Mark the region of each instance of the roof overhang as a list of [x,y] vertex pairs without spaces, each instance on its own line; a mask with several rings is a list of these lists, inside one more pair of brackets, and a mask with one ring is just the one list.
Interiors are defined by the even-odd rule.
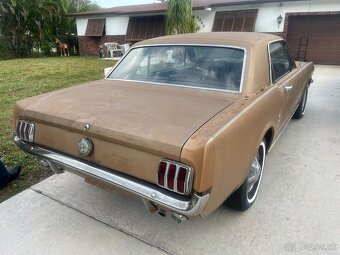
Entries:
[[[165,14],[167,7],[167,3],[157,3],[155,4],[147,4],[126,6],[122,6],[110,8],[102,9],[94,11],[75,13],[69,14],[69,16],[79,17],[84,16],[97,16],[120,15],[125,15],[127,16],[149,14]],[[244,5],[249,5],[270,3],[291,2],[307,1],[305,0],[193,0],[193,10],[204,10],[209,8],[229,6]]]

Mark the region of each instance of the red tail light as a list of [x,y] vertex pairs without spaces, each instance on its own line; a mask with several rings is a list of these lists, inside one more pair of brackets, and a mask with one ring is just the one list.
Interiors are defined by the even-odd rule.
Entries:
[[178,162],[167,160],[162,160],[159,165],[158,174],[158,184],[163,187],[172,191],[182,194],[188,194],[191,192],[193,176],[193,172],[190,166]]
[[165,162],[161,162],[159,166],[158,179],[158,181],[159,185],[164,186],[164,179],[166,171],[167,165]]
[[182,167],[180,167],[179,171],[177,184],[177,188],[179,192],[184,193],[185,185],[186,173],[186,169]]

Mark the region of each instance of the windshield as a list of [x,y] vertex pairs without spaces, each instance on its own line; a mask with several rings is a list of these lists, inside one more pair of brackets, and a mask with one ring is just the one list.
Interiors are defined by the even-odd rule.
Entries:
[[212,89],[218,89],[236,92],[240,92],[245,54],[244,50],[240,49],[214,46],[192,46],[173,45],[169,46],[149,46],[132,49],[116,67],[113,72],[109,75],[108,79],[116,79],[158,83]]

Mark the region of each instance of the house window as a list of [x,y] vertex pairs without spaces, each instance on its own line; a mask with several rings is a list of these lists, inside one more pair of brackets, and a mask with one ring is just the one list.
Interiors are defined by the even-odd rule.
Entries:
[[105,19],[89,19],[87,25],[86,29],[85,36],[90,36],[99,37],[105,34]]
[[156,16],[152,16],[134,17],[130,17],[127,31],[125,40],[129,41],[138,41],[151,38],[158,37],[164,35],[165,35],[165,19],[163,15],[158,15]]
[[213,32],[231,31],[236,32],[253,32],[255,28],[255,23],[258,11],[259,10],[248,10],[244,11],[230,11],[216,12],[213,28]]

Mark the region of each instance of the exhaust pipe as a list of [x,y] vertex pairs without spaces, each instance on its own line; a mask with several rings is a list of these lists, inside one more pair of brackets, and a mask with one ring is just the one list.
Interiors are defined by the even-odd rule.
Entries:
[[144,205],[146,208],[150,213],[155,213],[153,212],[157,211],[157,206],[153,203],[148,200],[143,198],[142,200]]
[[38,158],[38,164],[41,168],[45,169],[49,169],[50,168],[49,164],[46,160]]
[[171,218],[178,223],[178,224],[183,222],[189,219],[185,216],[180,214],[179,214],[175,212],[172,212],[171,214]]
[[52,162],[41,158],[38,158],[38,164],[41,168],[46,169],[50,169],[56,174],[60,174],[64,172],[63,169],[58,166]]
[[[152,213],[156,212],[158,209],[157,205],[156,205],[148,200],[143,198],[142,200],[144,204],[144,205],[149,212]],[[170,214],[172,219],[179,224],[183,222],[189,219],[185,216],[175,212],[171,212],[171,214]],[[158,213],[163,217],[166,217],[166,211],[162,209],[161,210],[160,208]]]

